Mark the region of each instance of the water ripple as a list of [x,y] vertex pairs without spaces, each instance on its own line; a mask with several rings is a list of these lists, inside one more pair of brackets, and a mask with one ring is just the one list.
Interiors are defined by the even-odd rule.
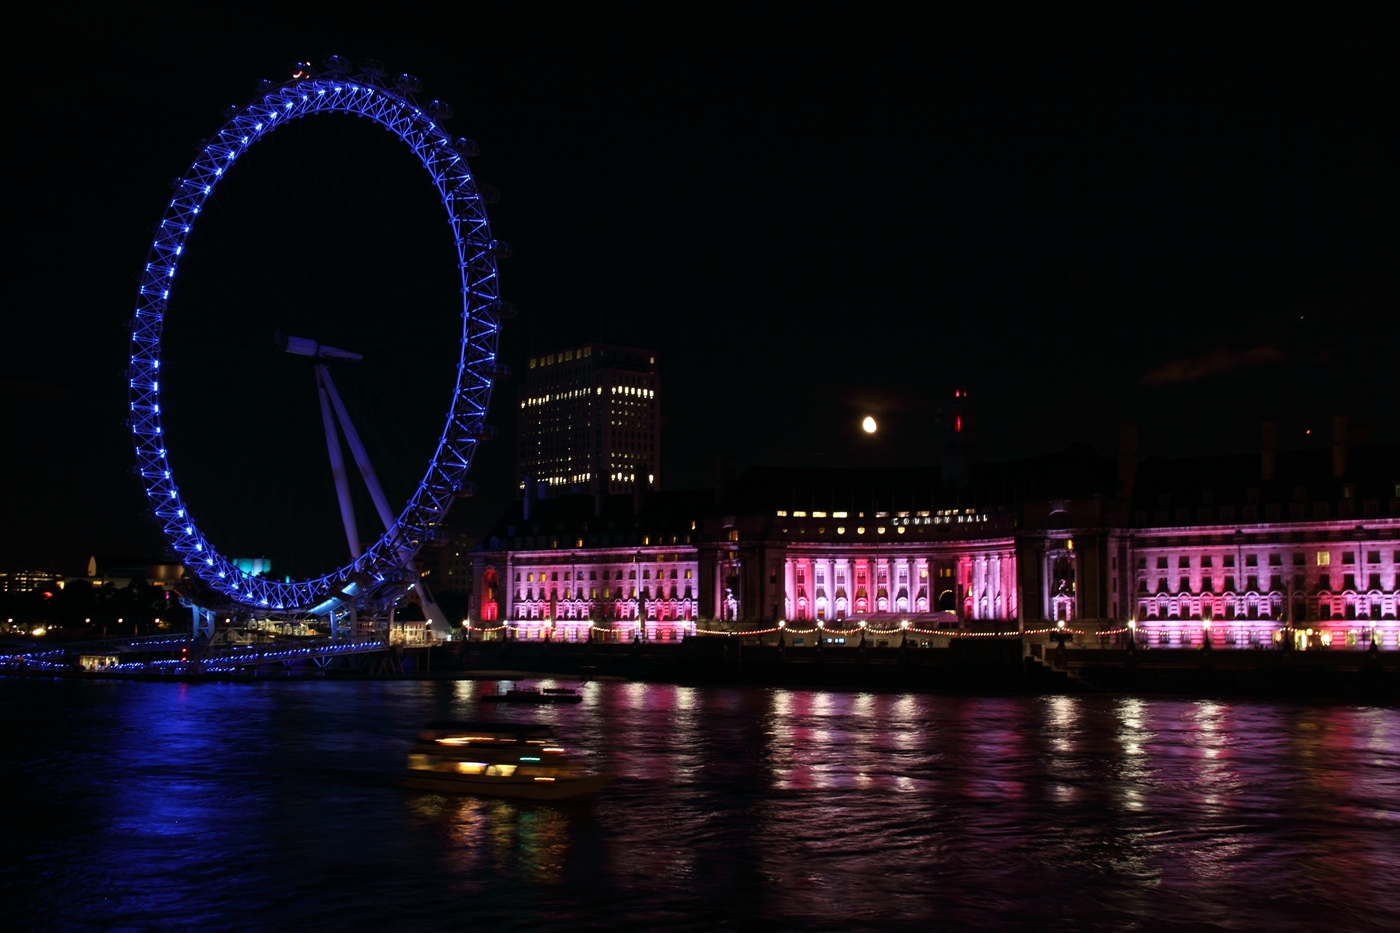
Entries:
[[[1400,926],[1395,879],[1400,868],[1400,713],[1388,708],[1100,697],[976,698],[590,683],[582,705],[539,710],[479,707],[473,682],[271,683],[242,686],[0,680],[0,712],[11,726],[0,778],[7,828],[0,892],[23,928],[88,930],[431,929],[487,925],[527,930],[1202,929],[1232,930],[1393,929]],[[424,719],[486,717],[545,719],[618,779],[593,802],[547,805],[401,791],[394,784],[411,732]]]

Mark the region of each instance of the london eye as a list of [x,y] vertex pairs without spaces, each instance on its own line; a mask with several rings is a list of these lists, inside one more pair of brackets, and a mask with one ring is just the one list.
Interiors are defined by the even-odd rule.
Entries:
[[[264,80],[251,102],[228,108],[223,126],[200,144],[154,230],[131,322],[128,382],[135,469],[165,540],[204,594],[245,615],[323,618],[342,634],[356,617],[382,619],[413,590],[430,620],[437,609],[414,564],[420,549],[435,541],[453,500],[472,492],[467,477],[479,444],[495,433],[485,422],[494,382],[508,372],[497,358],[501,322],[511,311],[499,294],[498,262],[510,249],[492,236],[485,206],[491,191],[478,183],[468,162],[476,145],[444,129],[452,108],[438,100],[422,100],[417,78],[331,55],[320,69],[299,62],[281,85]],[[273,196],[275,234],[258,229],[246,254],[222,253],[228,220],[258,198],[256,179],[276,170],[278,157],[320,184],[337,171],[323,166],[337,159],[351,166],[367,140],[365,126],[393,144],[394,153],[373,158],[413,164],[344,177],[329,195],[346,209],[340,221],[311,206],[287,217],[291,197]],[[272,573],[236,553],[266,548],[249,533],[265,526],[295,540]],[[413,262],[382,252],[374,237],[419,237],[432,245],[412,252]],[[318,275],[351,284],[336,295],[317,285],[298,288]],[[331,124],[331,137],[304,138],[307,124]],[[375,206],[393,221],[362,221]],[[263,244],[276,238],[282,271]],[[432,220],[412,202],[436,207]],[[399,195],[392,184],[408,185],[413,195]],[[272,142],[289,139],[281,157]],[[324,272],[339,259],[348,268]],[[317,187],[298,182],[294,194]],[[405,436],[416,422],[421,438]]]

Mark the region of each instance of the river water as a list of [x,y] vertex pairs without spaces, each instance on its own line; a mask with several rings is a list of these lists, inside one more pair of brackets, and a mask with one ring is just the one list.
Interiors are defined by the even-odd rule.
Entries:
[[[1359,706],[1092,696],[968,697],[614,683],[587,684],[579,706],[545,708],[477,706],[482,683],[409,681],[188,684],[0,678],[5,740],[0,765],[0,899],[8,928],[32,930],[750,930],[1057,929],[1388,930],[1400,929],[1400,709]],[[415,727],[430,718],[545,720],[617,780],[593,801],[552,806],[400,790],[395,784]]]

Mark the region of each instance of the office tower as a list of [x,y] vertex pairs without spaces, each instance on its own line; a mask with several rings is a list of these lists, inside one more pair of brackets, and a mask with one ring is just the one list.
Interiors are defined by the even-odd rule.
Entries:
[[659,488],[659,379],[654,351],[602,343],[589,343],[530,358],[519,400],[517,482],[523,491],[527,480],[545,485],[551,493],[579,492],[612,493]]

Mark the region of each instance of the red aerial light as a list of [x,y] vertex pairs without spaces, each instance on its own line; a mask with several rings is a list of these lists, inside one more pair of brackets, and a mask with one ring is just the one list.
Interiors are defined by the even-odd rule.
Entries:
[[956,415],[954,422],[954,432],[960,433],[962,429],[962,419],[961,415]]

